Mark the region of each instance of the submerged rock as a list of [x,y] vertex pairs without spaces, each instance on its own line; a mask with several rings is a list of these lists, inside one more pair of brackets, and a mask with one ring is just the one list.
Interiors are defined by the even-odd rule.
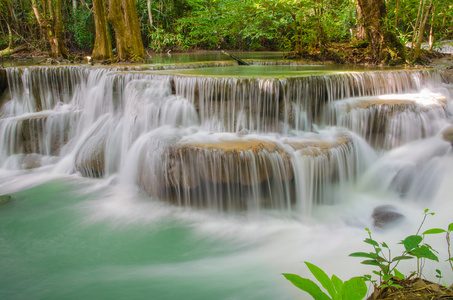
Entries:
[[401,213],[397,212],[395,207],[390,205],[384,205],[376,207],[373,211],[372,216],[372,217],[374,221],[374,226],[379,227],[384,227],[394,222],[403,218],[404,217]]
[[3,204],[5,204],[12,201],[12,196],[7,194],[3,194],[5,195],[0,195],[0,205]]

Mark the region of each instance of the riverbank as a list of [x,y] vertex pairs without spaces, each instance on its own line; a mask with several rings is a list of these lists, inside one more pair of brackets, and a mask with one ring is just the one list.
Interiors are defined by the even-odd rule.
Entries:
[[[304,50],[302,53],[288,52],[282,52],[282,58],[297,61],[311,61],[319,63],[328,64],[359,65],[376,65],[373,61],[366,42],[359,43],[335,43],[321,49]],[[13,54],[8,57],[0,58],[0,66],[4,61],[33,59],[38,64],[58,64],[81,63],[104,64],[109,64],[111,61],[95,61],[91,59],[91,53],[84,51],[75,51],[71,52],[72,58],[68,60],[62,59],[54,59],[48,56],[48,53],[37,50],[24,49]],[[439,60],[446,59],[444,60],[452,59],[453,55],[432,50],[422,50],[421,56],[418,64],[411,64],[394,59],[389,55],[378,65],[387,66],[412,66],[416,65],[423,66],[429,66]],[[144,60],[147,62],[153,57],[160,56],[183,55],[183,54],[216,53],[221,51],[197,51],[158,53],[148,50],[147,56]],[[407,48],[407,54],[411,50]],[[227,55],[224,60],[228,60]],[[247,53],[245,52],[236,52],[239,53]]]

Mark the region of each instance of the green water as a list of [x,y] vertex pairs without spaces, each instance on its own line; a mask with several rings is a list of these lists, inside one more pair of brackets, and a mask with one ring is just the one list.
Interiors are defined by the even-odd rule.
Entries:
[[[155,64],[182,63],[196,62],[209,61],[229,61],[227,60],[235,61],[219,51],[206,51],[204,52],[182,53],[169,53],[171,54],[164,53],[158,54],[154,54],[144,60],[146,63]],[[284,55],[284,52],[228,52],[241,59],[264,59],[268,60],[277,59],[282,59]]]
[[[172,208],[166,207],[158,213],[160,217],[150,221],[142,211],[135,219],[135,208],[128,212],[127,201],[121,202],[109,201],[108,196],[103,198],[98,193],[88,194],[79,192],[83,185],[57,180],[14,194],[12,202],[0,205],[0,299],[275,299],[288,298],[278,289],[279,272],[270,270],[260,259],[247,259],[250,245],[223,240],[211,235],[200,234],[191,218],[173,217]],[[153,214],[153,207],[149,200],[137,200],[138,210],[144,208]],[[96,214],[105,212],[108,216],[98,218]],[[155,209],[162,209],[159,205]]]
[[370,69],[364,66],[345,66],[337,65],[333,66],[325,65],[305,65],[301,66],[297,65],[251,65],[247,66],[212,67],[192,69],[179,69],[152,71],[152,73],[188,76],[228,77],[244,77],[251,78],[255,77],[264,78],[275,78],[296,77],[316,75],[327,75],[348,72],[362,72]]

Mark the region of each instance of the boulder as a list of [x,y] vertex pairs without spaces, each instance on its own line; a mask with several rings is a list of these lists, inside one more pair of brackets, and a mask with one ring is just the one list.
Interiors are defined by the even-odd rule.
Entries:
[[374,221],[374,226],[379,227],[384,227],[401,219],[404,217],[401,213],[397,212],[395,207],[390,205],[383,205],[377,207],[373,210],[372,217]]

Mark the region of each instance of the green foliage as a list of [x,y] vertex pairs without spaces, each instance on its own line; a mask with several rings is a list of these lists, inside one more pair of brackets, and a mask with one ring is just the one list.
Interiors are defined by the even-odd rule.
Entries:
[[67,29],[68,33],[72,34],[74,39],[75,45],[78,48],[86,50],[90,50],[94,47],[95,34],[95,30],[93,14],[92,10],[88,10],[82,7],[82,8],[77,10],[75,14],[71,15],[68,21],[67,25]]
[[321,289],[316,283],[309,279],[300,277],[299,275],[284,273],[285,278],[295,285],[295,286],[311,295],[314,299],[325,300],[355,300],[355,299],[359,300],[364,298],[367,292],[367,288],[363,277],[354,277],[345,282],[334,275],[330,278],[328,276],[322,269],[310,263],[305,262],[309,270],[325,290],[327,291],[328,295],[324,292]]
[[[400,287],[393,282],[393,276],[404,280],[404,276],[396,268],[399,263],[404,260],[417,259],[417,275],[421,277],[422,267],[421,260],[426,259],[437,261],[439,261],[434,249],[428,244],[424,242],[423,234],[431,234],[438,233],[437,229],[428,230],[421,235],[419,233],[428,215],[435,215],[427,210],[425,210],[423,219],[417,232],[417,234],[408,236],[399,243],[403,245],[405,249],[400,255],[392,258],[391,250],[385,242],[379,243],[372,238],[371,232],[367,227],[366,230],[369,237],[363,241],[373,247],[373,251],[367,253],[363,252],[355,252],[350,254],[351,257],[356,257],[367,258],[360,263],[375,266],[379,268],[379,271],[374,271],[375,274],[379,276],[382,288],[388,286]],[[386,249],[387,255],[383,254]],[[372,278],[369,275],[367,279]]]
[[[330,279],[322,269],[310,263],[305,262],[312,275],[316,278],[320,285],[309,279],[300,277],[299,275],[284,273],[285,278],[298,288],[310,294],[313,298],[318,300],[361,299],[366,296],[367,292],[366,281],[372,282],[376,288],[384,288],[388,287],[399,288],[403,288],[398,283],[399,280],[403,280],[407,277],[395,268],[401,261],[417,259],[417,270],[415,273],[418,277],[422,277],[422,270],[423,260],[427,259],[439,262],[435,249],[425,242],[425,235],[445,234],[447,244],[448,256],[448,260],[453,272],[453,258],[451,254],[451,246],[450,235],[453,230],[453,223],[449,224],[447,229],[438,228],[434,228],[427,230],[420,234],[420,232],[428,216],[435,214],[426,209],[423,214],[423,219],[415,235],[411,235],[403,239],[399,244],[403,245],[404,251],[398,256],[392,257],[390,247],[384,242],[378,242],[373,239],[370,229],[366,228],[368,237],[363,241],[374,249],[369,252],[355,252],[350,254],[351,257],[355,257],[366,258],[361,263],[367,265],[378,267],[378,271],[374,270],[373,274],[378,275],[380,279],[380,283],[378,286],[370,274],[359,277],[354,277],[345,282],[341,281],[335,274]],[[440,281],[443,277],[441,271],[436,268],[436,277]]]

